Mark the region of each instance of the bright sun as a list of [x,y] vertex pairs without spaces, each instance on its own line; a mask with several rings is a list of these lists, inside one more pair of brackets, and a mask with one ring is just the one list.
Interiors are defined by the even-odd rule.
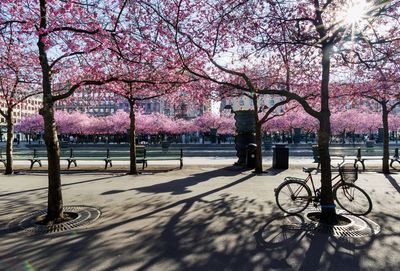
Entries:
[[370,7],[369,8],[369,3],[365,0],[350,0],[348,4],[343,9],[339,17],[343,22],[343,24],[352,25],[356,24],[366,17]]

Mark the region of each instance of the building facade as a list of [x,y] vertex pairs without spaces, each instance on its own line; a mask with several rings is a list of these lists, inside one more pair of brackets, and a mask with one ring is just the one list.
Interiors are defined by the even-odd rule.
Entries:
[[[31,97],[27,99],[23,102],[17,105],[14,109],[12,118],[13,120],[14,125],[15,124],[19,122],[24,118],[28,116],[33,114],[37,114],[42,106],[42,97],[38,96],[34,96],[36,97]],[[6,134],[6,128],[7,124],[6,119],[2,116],[0,116],[0,136],[1,140],[5,140]],[[0,107],[3,111],[7,111],[6,101],[0,101]]]
[[[76,111],[83,112],[93,116],[105,116],[113,114],[118,110],[122,110],[126,112],[130,111],[129,105],[128,101],[123,98],[118,96],[111,92],[102,94],[84,91],[74,93],[74,94],[70,99],[60,102],[55,105],[56,110],[62,110],[70,113]],[[161,97],[137,101],[137,106],[144,114],[159,113],[180,118],[191,119],[203,114],[203,112],[211,110],[211,102],[206,104],[196,105],[189,104],[188,102],[183,102],[176,104],[169,103],[166,98]]]
[[[223,98],[221,101],[220,108],[220,112],[228,108],[234,111],[242,111],[253,110],[253,103],[252,99],[246,96],[242,95],[238,97],[231,97]],[[278,102],[282,100],[282,97],[278,96],[268,95],[260,95],[258,99],[258,103],[259,109],[258,107],[257,111],[264,110],[273,106]],[[283,108],[278,108],[276,113],[281,113],[283,112]]]

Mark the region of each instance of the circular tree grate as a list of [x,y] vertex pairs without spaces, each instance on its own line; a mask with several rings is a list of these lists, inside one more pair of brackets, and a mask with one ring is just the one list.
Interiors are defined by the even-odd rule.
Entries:
[[8,224],[7,229],[10,232],[22,232],[26,233],[30,235],[52,233],[68,231],[77,228],[85,226],[93,222],[99,218],[101,214],[100,210],[93,207],[87,206],[64,206],[62,210],[66,213],[74,214],[73,216],[74,218],[68,221],[52,225],[42,225],[37,223],[37,218],[46,215],[47,210],[36,211],[13,220]]
[[287,216],[292,220],[292,224],[298,222],[303,230],[318,232],[328,234],[337,237],[367,237],[375,235],[379,233],[381,229],[379,225],[369,219],[365,217],[352,215],[340,209],[336,209],[336,213],[346,218],[350,223],[343,225],[329,225],[314,221],[309,218],[309,214],[320,210],[310,207],[302,213],[304,219],[303,221],[299,220],[297,216]]

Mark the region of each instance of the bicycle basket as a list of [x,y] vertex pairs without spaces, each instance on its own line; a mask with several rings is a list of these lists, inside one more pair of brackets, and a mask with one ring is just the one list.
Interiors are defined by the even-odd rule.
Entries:
[[354,183],[358,178],[358,167],[356,166],[353,165],[355,164],[346,163],[339,168],[339,172],[343,181],[351,183]]

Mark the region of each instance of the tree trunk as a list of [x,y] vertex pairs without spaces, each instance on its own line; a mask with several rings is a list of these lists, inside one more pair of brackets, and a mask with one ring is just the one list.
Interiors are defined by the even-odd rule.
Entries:
[[135,115],[134,107],[135,105],[135,100],[128,100],[130,105],[130,129],[129,133],[130,147],[130,169],[129,173],[133,175],[137,175],[138,173],[136,165],[136,135],[135,128],[136,130]]
[[346,133],[345,129],[342,133],[342,144],[344,145],[346,141]]
[[[260,174],[263,172],[262,161],[262,141],[261,128],[261,124],[257,120],[255,127],[256,131],[255,140],[256,147],[255,158],[255,172],[256,174]],[[257,113],[258,112],[254,113],[257,114]]]
[[320,122],[318,142],[321,166],[321,220],[326,223],[332,224],[337,222],[336,214],[332,190],[331,169],[331,162],[329,150],[329,141],[331,134],[330,118],[329,99],[329,87],[330,65],[330,59],[332,47],[328,44],[324,44],[322,50],[323,50],[322,67],[321,96],[321,109],[319,121]]
[[44,138],[47,150],[48,162],[48,203],[46,221],[53,221],[58,220],[63,218],[63,203],[61,187],[60,164],[60,149],[55,120],[54,113],[53,102],[49,102],[48,99],[44,99],[44,103],[43,108],[41,111],[44,121]]
[[389,162],[389,134],[388,115],[389,113],[386,102],[382,102],[381,104],[382,108],[382,112],[383,130],[384,131],[383,138],[383,156],[382,167],[382,171],[385,175],[390,173]]
[[[47,149],[48,163],[48,201],[46,221],[54,221],[63,219],[63,204],[61,187],[60,164],[60,150],[54,115],[54,103],[52,95],[51,82],[51,68],[48,61],[47,54],[44,41],[47,34],[39,34],[38,46],[39,52],[39,57],[42,73],[43,103],[43,107],[39,113],[43,116],[44,122],[44,138]],[[47,29],[47,9],[45,0],[40,0],[40,29]]]
[[14,131],[14,127],[12,117],[12,108],[8,108],[7,111],[7,115],[6,119],[7,123],[7,133],[6,152],[6,164],[5,175],[9,175],[13,173],[13,147]]

